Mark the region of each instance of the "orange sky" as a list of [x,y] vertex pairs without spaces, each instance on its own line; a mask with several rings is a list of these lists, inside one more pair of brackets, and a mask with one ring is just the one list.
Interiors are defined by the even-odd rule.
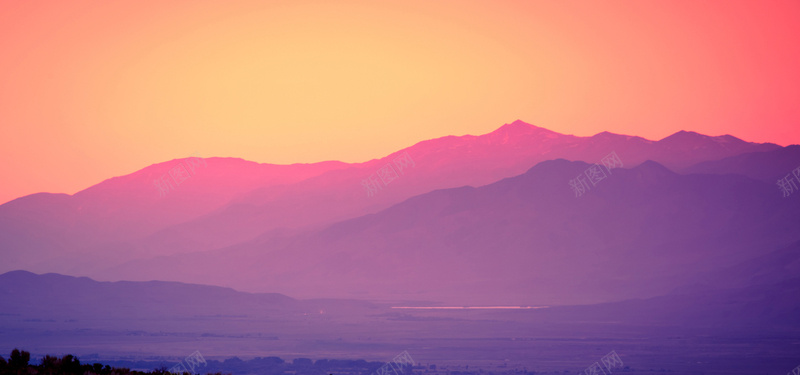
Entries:
[[604,130],[658,139],[684,128],[711,135],[731,134],[747,140],[783,144],[800,142],[800,1],[522,1],[518,2],[436,1],[231,1],[134,1],[4,1],[0,8],[0,202],[39,191],[73,193],[110,177],[130,173],[150,164],[196,153],[202,156],[233,156],[260,162],[285,163],[329,160],[366,161],[423,140],[446,135],[483,134],[517,118],[564,134],[591,135]]

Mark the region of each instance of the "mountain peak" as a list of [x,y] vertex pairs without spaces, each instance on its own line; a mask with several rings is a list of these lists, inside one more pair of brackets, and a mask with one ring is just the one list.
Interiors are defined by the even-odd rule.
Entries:
[[605,131],[604,131],[591,136],[592,139],[617,139],[626,140],[632,138],[631,136],[622,135]]
[[529,127],[534,126],[519,119],[516,119],[516,120],[509,124],[505,124],[507,125],[522,126],[524,126]]
[[724,135],[718,136],[717,137],[713,137],[714,139],[720,142],[746,142],[734,136],[727,134]]
[[677,174],[663,165],[653,160],[647,160],[639,165],[631,169],[636,174],[645,178],[645,181],[655,182],[662,181],[667,178],[671,178]]
[[10,271],[0,274],[0,278],[6,278],[13,279],[26,278],[33,277],[37,276],[37,275],[29,271],[23,270],[12,270],[14,271]]
[[663,165],[653,160],[648,159],[639,165],[632,169],[641,170],[651,170],[660,171],[671,174],[676,174]]
[[521,131],[528,130],[536,128],[536,127],[520,120],[516,120],[510,123],[506,124],[505,124],[498,129],[499,130],[516,131]]
[[525,122],[520,120],[516,120],[511,123],[505,124],[492,133],[498,133],[514,135],[528,135],[532,134],[541,133],[555,135],[559,134],[548,129],[536,126]]
[[675,141],[685,141],[702,139],[711,138],[711,137],[692,131],[681,130],[668,136],[660,140],[663,141],[668,141],[666,142]]

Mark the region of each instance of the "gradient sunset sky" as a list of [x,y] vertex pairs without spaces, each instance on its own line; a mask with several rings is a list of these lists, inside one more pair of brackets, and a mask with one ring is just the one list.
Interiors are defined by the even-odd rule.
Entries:
[[731,134],[748,141],[800,144],[800,1],[474,1],[135,1],[3,1],[0,11],[0,203],[35,192],[73,193],[110,177],[127,174],[154,163],[187,156],[231,156],[259,162],[287,163],[335,160],[358,162],[380,157],[423,140],[447,135],[484,134],[517,119],[563,133],[587,136],[603,131],[660,139],[683,128],[711,135]]

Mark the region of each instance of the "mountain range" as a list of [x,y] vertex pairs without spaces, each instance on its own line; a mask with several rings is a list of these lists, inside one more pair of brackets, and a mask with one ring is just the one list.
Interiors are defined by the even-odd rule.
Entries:
[[[712,137],[684,130],[658,141],[603,132],[591,137],[563,135],[516,120],[482,136],[446,137],[425,141],[381,158],[362,163],[323,162],[314,164],[268,165],[227,158],[181,159],[153,165],[132,174],[108,180],[73,195],[35,194],[0,205],[0,247],[4,260],[0,272],[17,269],[90,276],[102,280],[165,280],[218,285],[253,292],[278,292],[300,298],[326,297],[445,301],[455,303],[585,304],[653,297],[697,282],[734,264],[768,254],[797,241],[798,199],[784,199],[770,179],[789,172],[799,147],[749,143],[728,135]],[[617,169],[603,169],[605,178],[578,197],[569,184],[612,152],[622,161]],[[167,176],[174,182],[167,193],[156,184]]]
[[[6,263],[3,270],[25,267],[34,269],[44,259],[51,259],[63,254],[88,253],[100,257],[113,253],[113,259],[210,250],[242,242],[270,231],[324,226],[337,221],[376,212],[413,196],[439,189],[466,186],[481,186],[523,173],[539,162],[559,158],[594,163],[613,150],[620,155],[626,166],[635,166],[646,160],[653,160],[673,169],[744,153],[780,149],[778,145],[748,143],[729,136],[711,137],[683,131],[658,141],[603,132],[592,137],[579,137],[557,133],[516,120],[486,135],[441,138],[422,142],[379,159],[353,164],[334,162],[286,165],[259,164],[231,158],[205,158],[193,175],[162,197],[153,183],[191,159],[175,160],[154,165],[128,175],[109,179],[73,195],[39,193],[0,205],[0,248],[15,254],[16,262]],[[411,163],[400,178],[381,185],[382,189],[370,198],[361,183],[401,155],[408,155]]]

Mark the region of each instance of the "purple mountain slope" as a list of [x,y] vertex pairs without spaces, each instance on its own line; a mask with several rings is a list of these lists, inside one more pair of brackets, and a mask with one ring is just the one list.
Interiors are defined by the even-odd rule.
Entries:
[[548,319],[559,320],[570,319],[579,321],[589,316],[599,321],[621,321],[637,324],[670,324],[683,328],[688,327],[719,328],[729,332],[752,330],[762,332],[769,330],[783,333],[794,332],[800,323],[800,276],[800,240],[789,245],[745,261],[701,275],[694,284],[684,286],[662,296],[581,307],[573,306],[554,309],[544,312],[545,316],[554,315]]
[[378,213],[338,223],[326,228],[296,235],[267,235],[250,242],[215,251],[135,261],[92,274],[100,279],[162,279],[223,285],[251,291],[275,291],[304,298],[321,296],[432,300],[463,304],[583,304],[656,296],[699,281],[718,270],[749,260],[799,240],[800,199],[786,199],[770,184],[735,175],[679,175],[652,161],[630,169],[614,169],[580,198],[570,188],[568,182],[588,169],[587,163],[556,160],[540,163],[522,175],[479,188],[466,187],[440,190],[414,197]]
[[747,153],[718,160],[706,161],[681,170],[681,173],[714,174],[738,174],[774,184],[779,179],[785,177],[800,166],[800,145],[793,145],[770,151]]
[[800,242],[796,242],[789,245],[733,266],[724,268],[707,275],[696,284],[691,286],[691,290],[738,288],[760,285],[777,284],[800,275]]
[[662,296],[644,299],[636,299],[604,304],[579,306],[567,306],[542,310],[538,318],[549,322],[573,322],[578,325],[588,321],[606,322],[612,324],[636,324],[646,326],[672,326],[676,330],[715,329],[726,333],[756,332],[763,334],[770,331],[782,334],[794,334],[800,322],[800,301],[796,297],[800,292],[800,278],[795,277],[771,284],[764,284],[733,288],[706,290],[688,290],[683,293],[672,293]]

